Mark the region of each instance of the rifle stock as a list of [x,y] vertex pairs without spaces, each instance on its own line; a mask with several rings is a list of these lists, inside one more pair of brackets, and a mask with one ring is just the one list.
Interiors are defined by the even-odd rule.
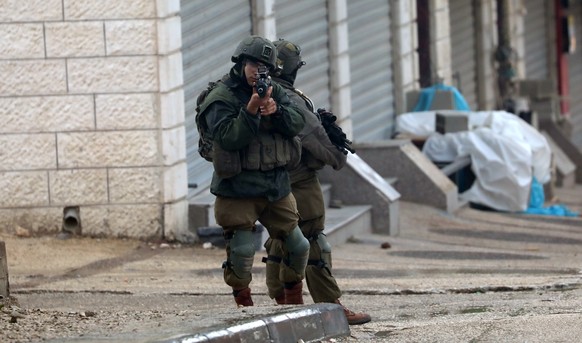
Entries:
[[352,141],[348,140],[346,135],[341,128],[336,123],[337,117],[332,113],[320,107],[317,111],[321,119],[322,126],[323,126],[331,142],[342,152],[347,155],[348,151],[353,154],[356,151],[351,147]]

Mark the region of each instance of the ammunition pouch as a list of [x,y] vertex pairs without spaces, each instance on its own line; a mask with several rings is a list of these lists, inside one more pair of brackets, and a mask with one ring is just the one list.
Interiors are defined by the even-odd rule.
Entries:
[[228,151],[221,148],[219,144],[213,144],[213,162],[214,170],[220,178],[225,179],[232,177],[238,174],[242,171],[241,164],[240,156],[238,151]]
[[295,136],[291,141],[290,154],[290,160],[287,164],[287,169],[292,170],[298,168],[301,162],[302,152],[302,148],[301,141],[299,137]]
[[295,159],[300,159],[301,153],[300,140],[284,138],[280,133],[259,132],[259,139],[255,139],[242,151],[241,162],[242,169],[249,170],[257,170],[266,171],[287,165]]

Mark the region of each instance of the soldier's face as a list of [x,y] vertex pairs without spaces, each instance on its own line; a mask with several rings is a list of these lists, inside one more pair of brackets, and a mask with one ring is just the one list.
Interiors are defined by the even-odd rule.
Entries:
[[258,76],[258,70],[260,66],[264,66],[264,64],[250,60],[245,60],[244,72],[247,83],[251,86],[254,86],[257,80]]

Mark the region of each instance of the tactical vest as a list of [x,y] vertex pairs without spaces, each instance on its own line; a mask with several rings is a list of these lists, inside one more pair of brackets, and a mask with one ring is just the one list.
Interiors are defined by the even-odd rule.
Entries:
[[[285,137],[278,133],[269,130],[270,117],[262,117],[260,126],[259,134],[251,140],[249,144],[241,150],[233,151],[228,151],[221,148],[220,145],[213,141],[211,156],[215,171],[220,178],[228,178],[237,175],[243,170],[257,170],[266,171],[285,166],[291,163],[295,164],[299,163],[301,155],[301,146],[298,136],[291,139]],[[225,84],[221,82],[207,95],[205,100],[200,104],[199,110],[202,114],[210,104],[216,101],[221,101],[239,110],[247,104],[242,104],[240,100],[236,98],[231,90]],[[203,117],[198,120],[206,122]]]

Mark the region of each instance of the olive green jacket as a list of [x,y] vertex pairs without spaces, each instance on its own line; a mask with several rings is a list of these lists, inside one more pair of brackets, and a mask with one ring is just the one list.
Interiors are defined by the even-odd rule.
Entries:
[[297,93],[293,85],[288,81],[277,78],[273,79],[280,84],[285,90],[292,101],[297,104],[297,108],[302,112],[305,118],[305,126],[298,135],[301,140],[302,148],[301,163],[289,170],[292,183],[310,178],[314,176],[318,170],[322,169],[326,165],[330,165],[333,169],[338,170],[344,167],[348,157],[334,145],[329,138],[317,114],[313,112],[311,101],[307,102],[302,96]]
[[[214,144],[227,151],[239,152],[241,157],[246,155],[250,143],[262,133],[277,134],[290,141],[301,131],[305,122],[303,115],[296,108],[280,85],[272,83],[273,88],[271,96],[276,102],[278,107],[276,114],[264,117],[246,112],[246,106],[252,94],[252,89],[238,74],[233,68],[223,79],[219,86],[212,90],[200,106],[200,112],[207,124]],[[265,197],[270,201],[276,201],[288,195],[291,191],[288,171],[284,165],[268,170],[247,170],[243,168],[240,173],[228,178],[222,178],[214,172],[211,184],[211,193],[218,196],[237,198]]]

